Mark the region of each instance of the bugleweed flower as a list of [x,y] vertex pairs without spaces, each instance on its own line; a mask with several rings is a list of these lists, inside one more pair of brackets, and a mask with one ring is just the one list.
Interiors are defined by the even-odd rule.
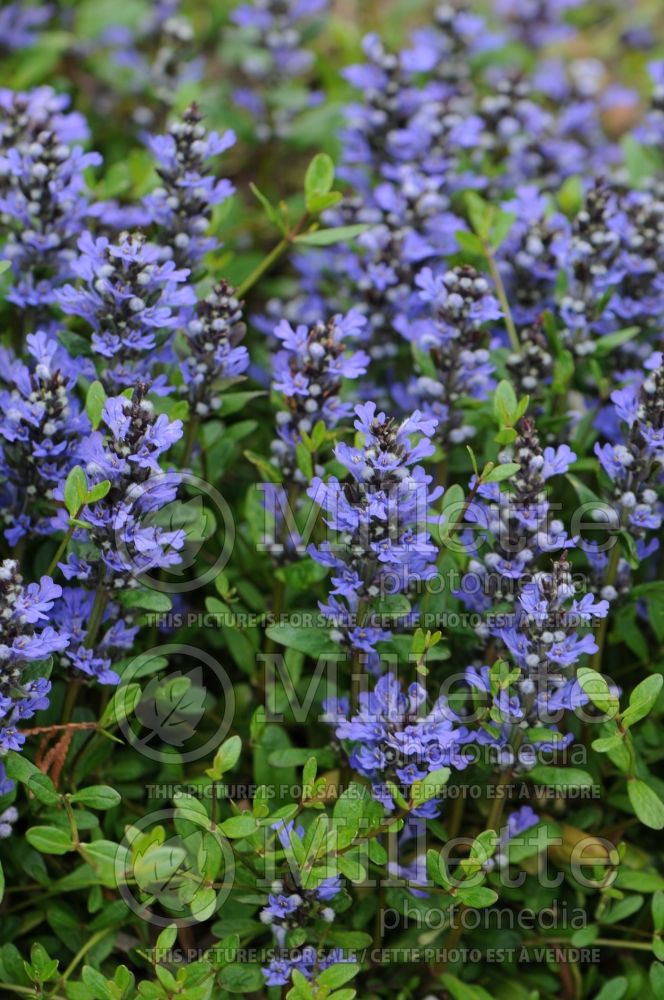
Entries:
[[657,538],[646,544],[644,540],[648,532],[658,529],[662,524],[661,507],[657,491],[664,465],[664,369],[661,352],[655,352],[646,363],[645,378],[640,382],[615,391],[611,395],[617,417],[626,427],[623,440],[615,444],[595,444],[595,453],[614,486],[613,501],[617,505],[619,521],[637,541],[637,550],[643,559],[658,548]]
[[[108,479],[111,488],[104,498],[84,507],[80,519],[89,525],[86,534],[98,553],[98,575],[100,580],[108,579],[110,588],[123,588],[142,573],[180,561],[177,553],[184,543],[183,532],[165,530],[148,517],[175,498],[180,479],[176,473],[163,473],[158,460],[182,435],[181,420],[169,421],[165,414],[156,416],[152,405],[146,397],[149,386],[139,382],[130,399],[123,395],[107,399],[101,416],[106,432],[94,431],[79,444],[78,457],[92,486]],[[90,579],[87,569],[91,559],[86,555],[82,565],[77,558],[62,567],[68,578]]]
[[[158,461],[162,454],[182,436],[181,421],[170,422],[165,415],[155,416],[153,406],[146,398],[148,386],[139,383],[130,400],[125,396],[108,398],[101,417],[106,432],[94,431],[81,441],[77,455],[78,462],[83,465],[91,487],[107,479],[111,487],[104,498],[85,506],[78,517],[88,528],[77,529],[76,536],[81,544],[80,552],[70,552],[66,562],[58,564],[66,579],[78,585],[66,588],[61,615],[71,624],[72,642],[67,654],[68,660],[75,669],[103,683],[117,683],[118,677],[111,667],[115,650],[130,650],[137,631],[132,619],[112,598],[128,587],[135,587],[142,574],[177,563],[185,540],[182,529],[168,530],[159,524],[159,511],[175,499],[181,477],[174,472],[163,473]],[[103,597],[100,635],[88,635],[94,602]]]
[[1,487],[6,538],[12,546],[32,530],[49,532],[48,503],[53,501],[53,491],[64,484],[67,474],[75,462],[76,447],[81,436],[90,430],[88,417],[82,412],[74,391],[76,380],[84,367],[74,363],[56,341],[41,332],[28,335],[26,340],[30,359],[27,364],[7,358],[6,375],[9,387],[0,391],[0,407],[3,415],[0,421],[0,474],[4,480]]
[[86,138],[87,129],[81,116],[75,113],[63,114],[69,99],[54,94],[50,88],[44,87],[28,93],[0,91],[0,211],[4,223],[10,230],[2,255],[11,262],[16,281],[7,298],[21,308],[41,308],[51,305],[55,299],[54,291],[73,275],[77,238],[86,227],[90,209],[85,193],[84,170],[101,163],[99,154],[85,151],[77,143]]
[[[328,904],[341,891],[341,879],[337,874],[323,879],[315,888],[305,889],[300,885],[296,874],[289,870],[285,877],[272,883],[267,905],[260,911],[259,920],[271,928],[278,954],[263,971],[267,985],[284,985],[290,981],[293,969],[300,971],[307,978],[311,980],[314,964],[321,970],[334,962],[348,960],[340,957],[340,953],[333,952],[331,956],[318,956],[313,947],[300,948],[292,957],[287,946],[287,934],[295,930],[305,929],[316,920],[329,924],[335,920],[335,912]],[[287,851],[292,851],[294,838],[301,842],[305,836],[305,829],[291,821],[279,820],[271,826],[276,832],[282,847]]]
[[194,316],[187,322],[185,333],[188,355],[180,365],[184,383],[181,392],[188,399],[192,413],[204,418],[219,408],[221,399],[219,392],[223,384],[237,380],[249,367],[249,353],[240,343],[246,331],[242,310],[243,303],[238,300],[232,287],[226,281],[220,281],[205,298],[197,303]]
[[495,11],[502,21],[506,22],[511,34],[530,48],[535,47],[539,48],[564,41],[575,34],[575,29],[566,22],[565,16],[567,12],[581,6],[583,0],[496,0]]
[[[194,56],[194,32],[190,21],[182,13],[180,0],[155,0],[148,12],[135,30],[122,25],[113,26],[102,35],[102,42],[113,50],[113,60],[131,73],[130,87],[134,93],[156,98],[161,105],[160,112],[168,112],[173,106],[179,89],[185,83],[198,81],[202,74],[202,61]],[[136,123],[144,127],[153,126],[156,116],[155,108],[151,102],[137,106],[133,112]]]
[[[24,584],[17,561],[5,559],[0,566],[0,758],[10,750],[20,750],[25,740],[18,727],[21,722],[48,706],[48,694],[52,684],[40,674],[48,671],[30,666],[47,660],[53,654],[66,649],[69,633],[50,624],[54,603],[61,595],[62,588],[45,575],[38,583]],[[0,759],[0,794],[9,790],[13,786],[7,779]]]
[[512,226],[496,255],[514,320],[517,325],[531,324],[546,310],[552,310],[555,304],[555,290],[556,280],[569,248],[569,223],[563,214],[549,211],[549,199],[539,193],[536,185],[523,185],[518,188],[513,198],[503,202],[502,209],[515,215]]
[[[117,245],[104,236],[95,238],[85,232],[77,243],[81,254],[72,265],[73,272],[81,281],[80,285],[67,285],[56,294],[58,303],[65,313],[82,317],[92,328],[91,346],[94,353],[104,359],[102,378],[110,389],[123,389],[150,375],[155,365],[172,358],[165,340],[180,323],[180,311],[195,304],[195,291],[187,284],[188,270],[179,269],[172,260],[162,261],[160,247],[145,241],[143,235],[121,233]],[[162,393],[167,390],[166,377],[159,374],[152,383],[152,391]]]
[[35,44],[39,36],[39,29],[46,25],[52,16],[54,8],[49,4],[34,6],[20,2],[6,4],[0,12],[0,48],[8,50],[15,50],[28,48]]
[[648,110],[642,122],[635,131],[635,137],[646,146],[650,146],[654,148],[659,148],[664,140],[664,61],[658,60],[648,63],[648,69],[652,84],[652,90]]
[[350,414],[352,405],[341,400],[342,379],[356,379],[367,371],[370,357],[362,350],[348,351],[346,339],[360,335],[367,320],[354,309],[346,315],[337,315],[326,323],[318,322],[310,328],[299,324],[295,329],[284,319],[273,331],[283,346],[273,358],[274,389],[284,397],[286,409],[278,413],[279,438],[272,443],[272,451],[285,478],[302,478],[295,464],[295,448],[303,432],[310,433],[317,422],[322,421],[329,430]]
[[[584,695],[572,681],[575,675],[574,667],[582,656],[597,652],[597,645],[591,633],[580,636],[577,630],[607,616],[609,604],[605,599],[596,603],[592,594],[585,594],[581,600],[576,599],[570,564],[564,554],[553,565],[552,572],[538,572],[523,588],[517,604],[515,624],[501,630],[501,637],[527,680],[533,680],[532,694],[536,694],[535,719],[542,720],[550,713],[562,708],[569,710],[574,707],[573,699]],[[534,683],[545,679],[545,685]]]
[[[494,542],[489,543],[477,533],[468,541],[469,549],[476,548],[476,554],[471,558],[468,574],[464,577],[458,597],[472,610],[485,611],[498,599],[513,601],[518,588],[518,581],[530,575],[540,555],[565,548],[573,544],[568,538],[561,522],[551,518],[545,485],[552,476],[564,474],[577,457],[566,444],[542,449],[533,421],[525,417],[520,424],[518,436],[512,448],[501,453],[501,459],[518,463],[521,469],[510,480],[510,489],[502,489],[497,482],[479,486],[478,494],[482,499],[472,504],[465,519],[474,522],[478,530],[488,529]],[[481,551],[483,545],[491,548],[485,555]]]
[[118,673],[112,669],[113,662],[117,660],[119,651],[128,654],[132,649],[140,626],[132,624],[131,613],[122,612],[117,602],[109,602],[104,611],[101,622],[102,634],[91,649],[88,645],[89,627],[93,612],[95,593],[82,587],[65,587],[53,614],[53,620],[69,630],[69,645],[64,655],[60,657],[60,667],[71,669],[102,684],[116,685],[120,679]]
[[[251,113],[255,123],[256,139],[266,141],[275,136],[281,138],[287,136],[298,112],[319,102],[323,94],[303,87],[301,95],[295,92],[293,85],[297,78],[305,77],[313,67],[314,53],[305,47],[305,34],[310,33],[313,19],[327,9],[330,0],[253,0],[253,3],[241,3],[231,12],[231,19],[237,29],[230,33],[231,44],[239,53],[240,68],[247,80],[247,85],[237,88],[233,95],[236,103]],[[289,99],[280,102],[271,98],[286,85],[290,85]]]
[[324,954],[319,954],[312,945],[293,950],[298,957],[289,957],[289,951],[284,949],[282,957],[272,959],[267,967],[262,969],[265,980],[267,986],[280,986],[287,985],[290,981],[294,970],[300,972],[308,981],[313,978],[314,970],[321,972],[330,966],[344,962],[353,961],[341,948],[333,949]]
[[[425,707],[427,698],[426,690],[417,683],[412,684],[405,695],[398,680],[391,673],[378,678],[373,691],[359,693],[359,706],[354,715],[349,713],[348,698],[326,703],[326,720],[334,726],[337,739],[349,742],[349,763],[355,771],[371,780],[373,794],[389,812],[396,808],[387,783],[395,784],[405,799],[409,798],[411,785],[444,766],[463,768],[468,762],[461,749],[463,735],[457,718],[450,710],[444,697],[439,698],[428,711]],[[412,809],[413,816],[434,817],[440,809],[440,802],[434,798]]]
[[519,393],[540,399],[550,383],[554,368],[554,361],[544,329],[543,322],[539,317],[530,324],[518,327],[517,332],[521,347],[519,352],[513,352],[506,358],[506,364],[512,380]]
[[202,123],[202,118],[196,105],[192,104],[179,121],[173,124],[166,135],[149,137],[149,147],[158,163],[157,170],[162,186],[152,191],[144,200],[149,216],[160,229],[160,244],[178,267],[197,268],[205,254],[217,246],[216,241],[206,235],[209,228],[213,207],[222,203],[235,191],[230,181],[216,178],[210,173],[206,162],[222,153],[234,144],[236,135],[230,130],[221,135],[216,132],[208,133]]
[[520,729],[532,727],[543,731],[535,745],[526,748],[515,760],[522,771],[537,764],[538,753],[567,747],[573,740],[573,733],[561,733],[559,726],[564,714],[587,703],[588,698],[576,679],[576,667],[581,658],[597,651],[597,644],[591,632],[579,633],[607,616],[609,605],[605,599],[597,602],[590,592],[577,599],[571,573],[571,566],[564,552],[549,572],[536,572],[521,589],[513,614],[506,616],[509,622],[495,632],[519,669],[517,677],[488,666],[466,668],[465,678],[473,694],[474,706],[489,709],[488,717],[480,715],[479,725],[467,727],[465,741],[499,751],[502,766],[515,763],[514,734]]
[[[369,655],[369,665],[376,665],[375,643],[390,636],[388,631],[372,625],[363,613],[372,600],[380,596],[407,592],[435,574],[436,549],[431,541],[427,523],[431,503],[441,495],[442,488],[429,489],[432,479],[417,462],[434,452],[430,437],[435,432],[435,422],[416,411],[400,424],[377,410],[375,402],[356,406],[354,427],[365,436],[362,448],[339,442],[334,455],[349,472],[343,483],[333,476],[325,484],[318,476],[313,479],[307,494],[326,512],[325,522],[336,535],[336,542],[327,541],[308,550],[316,561],[331,568],[333,589],[328,604],[320,607],[333,623],[338,640],[352,649]],[[415,435],[422,435],[416,444],[413,439]]]
[[634,324],[645,330],[655,326],[664,314],[664,286],[660,275],[664,251],[664,201],[655,193],[649,190],[625,192],[598,181],[587,193],[585,201],[573,224],[569,255],[568,286],[561,300],[560,313],[567,327],[565,338],[570,349],[581,355],[594,351],[594,334],[603,334]]
[[434,275],[430,268],[425,268],[416,278],[420,298],[430,311],[430,315],[412,321],[400,316],[395,325],[409,339],[413,340],[421,351],[429,353],[433,368],[412,381],[408,387],[409,395],[424,413],[437,421],[436,438],[445,444],[461,442],[473,435],[474,429],[463,422],[463,412],[459,404],[463,396],[486,399],[494,384],[492,377],[493,369],[488,350],[489,342],[486,324],[503,316],[497,300],[491,293],[488,281],[470,265],[456,266],[443,274]]

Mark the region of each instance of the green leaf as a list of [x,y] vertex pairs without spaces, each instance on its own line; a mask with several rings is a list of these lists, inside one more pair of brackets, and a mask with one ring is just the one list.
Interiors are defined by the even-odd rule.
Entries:
[[262,206],[268,219],[283,233],[286,231],[282,220],[277,210],[253,182],[249,182],[250,189]]
[[458,891],[458,898],[467,906],[479,909],[492,905],[497,900],[498,895],[494,890],[484,886],[479,886],[466,889],[461,886]]
[[297,244],[301,244],[313,246],[327,246],[344,241],[349,241],[362,234],[371,227],[367,224],[356,224],[345,226],[319,230],[303,234],[296,237],[293,242]]
[[494,410],[498,418],[500,425],[512,428],[517,418],[518,401],[513,388],[510,382],[506,380],[502,380],[498,385],[495,391],[494,398]]
[[332,640],[327,629],[316,627],[298,626],[287,622],[273,625],[266,628],[266,633],[269,638],[281,645],[295,649],[314,657],[321,656],[338,652],[338,647]]
[[651,904],[654,928],[658,932],[664,931],[664,891],[659,890],[654,893]]
[[661,690],[664,679],[661,674],[655,674],[645,679],[636,686],[630,695],[629,706],[622,714],[622,723],[627,728],[644,718],[651,710]]
[[259,828],[255,817],[251,812],[246,812],[239,815],[233,816],[221,823],[218,827],[224,835],[232,839],[238,839],[250,836]]
[[628,981],[626,977],[620,976],[612,979],[605,983],[599,992],[595,995],[595,1000],[620,1000],[626,993],[628,986]]
[[641,779],[634,778],[627,781],[628,796],[634,812],[642,824],[652,829],[659,830],[664,828],[664,804],[654,790]]
[[474,233],[468,232],[463,229],[455,233],[455,237],[462,250],[472,255],[484,258],[486,255],[484,245],[478,236]]
[[634,338],[640,332],[640,328],[635,326],[626,328],[613,333],[604,335],[595,341],[594,358],[602,358],[609,355],[618,347]]
[[651,963],[649,977],[651,986],[655,997],[660,997],[664,996],[664,964],[660,961]]
[[7,776],[24,784],[37,800],[47,805],[54,805],[60,802],[61,797],[55,788],[51,779],[40,771],[36,766],[25,757],[11,750],[6,759],[6,770]]
[[121,794],[111,787],[106,785],[97,785],[80,790],[74,793],[70,796],[70,800],[94,808],[104,810],[112,808],[121,802]]
[[106,393],[101,382],[97,381],[93,381],[90,385],[87,392],[85,405],[87,414],[94,430],[98,428],[101,422],[103,409],[107,398]]
[[240,737],[236,735],[231,737],[222,744],[215,755],[212,768],[206,770],[206,773],[215,780],[219,780],[225,773],[233,768],[239,759],[242,747],[242,742]]
[[360,970],[360,965],[355,963],[339,963],[327,967],[324,971],[319,974],[316,981],[320,984],[333,989],[337,989],[356,976]]
[[84,505],[88,494],[88,485],[87,478],[83,469],[79,466],[75,466],[69,473],[65,482],[64,493],[65,506],[71,517],[75,517]]
[[588,696],[590,700],[599,710],[608,715],[613,716],[618,710],[619,702],[616,696],[612,694],[604,677],[592,668],[582,667],[577,670],[577,678],[583,690]]
[[577,214],[583,203],[583,185],[580,176],[573,176],[567,178],[561,187],[558,193],[558,202],[562,211],[569,219],[573,219]]
[[424,779],[415,781],[411,786],[410,793],[410,800],[418,805],[422,805],[432,799],[440,796],[444,787],[447,783],[451,774],[450,768],[445,767],[428,773]]
[[28,843],[41,853],[62,855],[74,849],[74,845],[69,832],[61,828],[53,826],[35,826],[27,830],[26,837]]
[[447,973],[442,975],[441,980],[448,991],[455,1000],[494,1000],[494,998],[485,990],[482,987],[462,982],[459,978]]
[[592,786],[593,781],[591,775],[580,769],[572,767],[558,767],[546,765],[538,765],[529,772],[529,777],[538,784],[554,786],[561,788],[579,788]]
[[485,483],[499,482],[512,477],[519,472],[521,466],[517,463],[505,463],[494,466],[488,474],[482,476],[482,481]]
[[105,480],[92,487],[86,494],[85,500],[86,504],[93,503],[101,499],[107,495],[111,486],[110,481]]
[[260,967],[249,963],[231,963],[220,970],[218,977],[219,985],[229,993],[242,994],[263,991],[264,982]]
[[311,214],[316,214],[319,210],[320,198],[331,192],[334,181],[334,164],[330,156],[324,153],[318,153],[311,161],[306,171],[304,181],[305,203],[307,211]]

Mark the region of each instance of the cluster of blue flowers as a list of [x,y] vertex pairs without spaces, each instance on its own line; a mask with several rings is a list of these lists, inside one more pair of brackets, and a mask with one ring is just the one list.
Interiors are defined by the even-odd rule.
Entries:
[[[315,947],[289,948],[287,940],[288,933],[306,926],[317,920],[328,926],[335,920],[335,910],[328,904],[341,892],[341,880],[338,874],[325,878],[314,888],[306,889],[301,886],[295,874],[290,870],[283,879],[276,880],[272,885],[267,904],[259,913],[260,921],[270,927],[273,935],[276,955],[263,970],[267,986],[281,986],[290,982],[294,969],[311,981],[314,970],[321,971],[333,964],[351,960],[341,949],[333,949],[325,954],[319,954]],[[279,842],[286,852],[293,852],[293,839],[301,841],[305,834],[304,827],[298,826],[292,821],[277,821],[272,827],[276,832]]]
[[0,650],[0,795],[12,788],[1,760],[9,750],[20,750],[26,739],[18,727],[38,711],[47,707],[51,683],[47,678],[46,663],[53,654],[60,653],[67,647],[69,639],[68,631],[49,623],[54,603],[61,596],[62,588],[46,575],[37,583],[24,584],[16,560],[4,560],[0,566],[0,616],[2,627]]
[[320,91],[310,87],[295,91],[292,85],[311,73],[315,55],[304,43],[304,36],[311,34],[312,25],[328,8],[329,0],[255,0],[251,3],[240,3],[231,13],[233,28],[229,32],[229,42],[244,79],[242,85],[235,88],[233,94],[234,102],[252,117],[255,138],[260,142],[286,138],[292,129],[299,113],[320,103],[323,97]]
[[325,523],[334,533],[334,541],[326,541],[308,550],[317,562],[332,569],[332,590],[327,604],[321,604],[321,609],[333,624],[335,637],[348,648],[365,656],[370,667],[377,664],[376,644],[390,637],[390,632],[368,614],[370,602],[379,597],[408,593],[434,574],[437,551],[431,540],[427,522],[431,505],[442,493],[441,487],[431,488],[432,477],[418,463],[435,451],[430,439],[435,430],[436,422],[417,411],[401,423],[378,411],[375,402],[356,406],[354,426],[365,437],[362,447],[354,447],[343,442],[337,445],[334,455],[349,473],[343,482],[333,475],[325,483],[319,476],[313,478],[307,494],[325,511]]

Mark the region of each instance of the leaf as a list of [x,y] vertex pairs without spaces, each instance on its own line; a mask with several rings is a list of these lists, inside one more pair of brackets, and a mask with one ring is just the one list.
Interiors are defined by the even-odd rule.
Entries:
[[90,385],[87,393],[85,407],[94,431],[98,428],[101,422],[103,409],[107,398],[106,393],[101,382],[97,381],[93,381]]
[[249,188],[262,206],[268,219],[283,233],[285,232],[284,224],[277,210],[253,182],[249,182]]
[[546,765],[538,765],[529,772],[529,777],[537,783],[543,785],[556,786],[560,788],[579,788],[592,786],[593,780],[591,775],[579,768],[567,767],[558,767]]
[[102,499],[108,494],[111,485],[109,480],[105,480],[92,487],[86,494],[85,500],[86,504],[92,503]]
[[255,816],[249,812],[245,812],[240,815],[232,816],[220,824],[219,828],[224,835],[230,838],[238,839],[250,836],[259,828]]
[[298,626],[287,622],[273,625],[266,628],[266,633],[269,638],[281,645],[295,649],[314,657],[338,652],[338,647],[331,638],[327,629],[316,627]]
[[462,982],[459,978],[447,973],[441,976],[441,980],[448,991],[455,1000],[493,1000],[492,996],[480,986],[473,985]]
[[415,781],[411,786],[410,793],[410,800],[419,805],[426,803],[432,799],[440,796],[444,787],[447,783],[451,774],[450,768],[445,767],[428,773],[424,779]]
[[608,715],[613,716],[618,711],[619,705],[617,697],[612,694],[604,677],[592,668],[582,667],[577,670],[577,678],[582,689],[588,696],[590,700],[599,710]]
[[69,832],[59,827],[51,826],[35,826],[27,830],[26,837],[28,843],[41,853],[63,855],[74,849],[74,845]]
[[628,796],[634,812],[640,821],[649,828],[657,830],[664,828],[664,803],[650,786],[640,779],[634,778],[627,781]]
[[331,157],[324,153],[319,153],[313,157],[306,171],[304,181],[305,203],[307,211],[311,214],[316,214],[320,210],[321,198],[331,192],[334,181],[335,168]]
[[203,684],[202,667],[198,666],[185,675],[180,671],[175,671],[165,677],[154,677],[143,691],[141,698],[135,708],[135,715],[149,732],[141,738],[140,743],[147,743],[155,736],[172,747],[181,747],[190,738],[203,715],[206,690]]
[[626,993],[628,986],[628,981],[626,977],[620,976],[607,981],[596,995],[594,1000],[620,1000]]
[[466,905],[475,908],[483,908],[491,905],[497,900],[498,895],[494,890],[484,886],[479,886],[466,889],[461,886],[458,890],[458,898]]
[[357,964],[344,962],[329,966],[317,976],[317,983],[333,989],[337,989],[356,976],[359,972],[361,967]]
[[485,483],[499,482],[512,477],[520,470],[521,466],[517,463],[505,463],[494,466],[487,475],[482,475],[482,481]]
[[651,964],[649,973],[650,983],[655,997],[660,997],[664,996],[664,965],[661,960]]
[[242,994],[263,991],[264,982],[260,967],[247,963],[232,963],[222,968],[218,975],[219,986],[230,993]]
[[472,255],[484,258],[486,255],[484,245],[478,236],[474,233],[468,232],[463,229],[455,233],[455,238],[463,251]]
[[362,234],[370,228],[369,224],[355,224],[346,226],[319,230],[297,236],[293,241],[297,244],[301,244],[313,246],[327,246],[344,241],[349,241]]
[[498,418],[501,425],[511,428],[517,419],[517,415],[518,402],[513,388],[510,382],[506,380],[502,380],[498,385],[495,391],[494,398],[494,410]]
[[70,800],[94,808],[104,810],[112,808],[121,802],[121,794],[111,787],[106,785],[97,785],[80,790],[74,793],[70,796]]
[[75,466],[69,473],[66,480],[64,488],[64,496],[65,506],[71,517],[75,517],[84,505],[88,494],[88,485],[87,478],[83,469],[79,466]]
[[51,779],[40,771],[34,764],[25,757],[12,751],[6,756],[5,763],[7,776],[24,784],[37,800],[47,805],[56,805],[60,800],[60,795],[55,788]]
[[222,744],[215,755],[212,767],[205,772],[214,780],[218,780],[222,777],[224,773],[232,769],[239,759],[242,747],[242,742],[240,737],[236,735],[231,737]]
[[635,326],[623,329],[610,334],[606,334],[597,339],[595,343],[594,358],[601,358],[608,355],[618,347],[632,339],[640,332],[640,328]]
[[629,727],[644,718],[651,710],[661,690],[664,679],[661,674],[655,674],[645,679],[636,686],[630,695],[629,706],[622,714],[622,722],[625,727]]

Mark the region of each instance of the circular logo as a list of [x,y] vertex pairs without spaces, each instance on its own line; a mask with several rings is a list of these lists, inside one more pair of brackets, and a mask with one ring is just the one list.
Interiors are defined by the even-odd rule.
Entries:
[[231,555],[235,540],[235,525],[230,506],[218,490],[201,478],[187,472],[162,472],[151,476],[145,483],[134,485],[127,494],[126,503],[116,521],[115,544],[124,568],[144,586],[166,593],[186,593],[207,585],[223,571]]
[[[225,670],[209,653],[191,646],[180,644],[165,644],[135,656],[124,670],[116,698],[118,725],[129,744],[141,754],[159,762],[189,762],[209,756],[224,740],[232,724],[235,708],[235,698],[232,684]],[[212,713],[210,703],[221,710],[220,716]],[[207,723],[214,719],[212,731]]]
[[114,864],[115,880],[121,897],[128,907],[142,919],[158,927],[175,924],[180,927],[199,923],[210,918],[227,898],[232,888],[235,869],[233,852],[229,842],[209,818],[202,804],[195,800],[172,809],[159,810],[141,818],[128,828],[116,852]]

